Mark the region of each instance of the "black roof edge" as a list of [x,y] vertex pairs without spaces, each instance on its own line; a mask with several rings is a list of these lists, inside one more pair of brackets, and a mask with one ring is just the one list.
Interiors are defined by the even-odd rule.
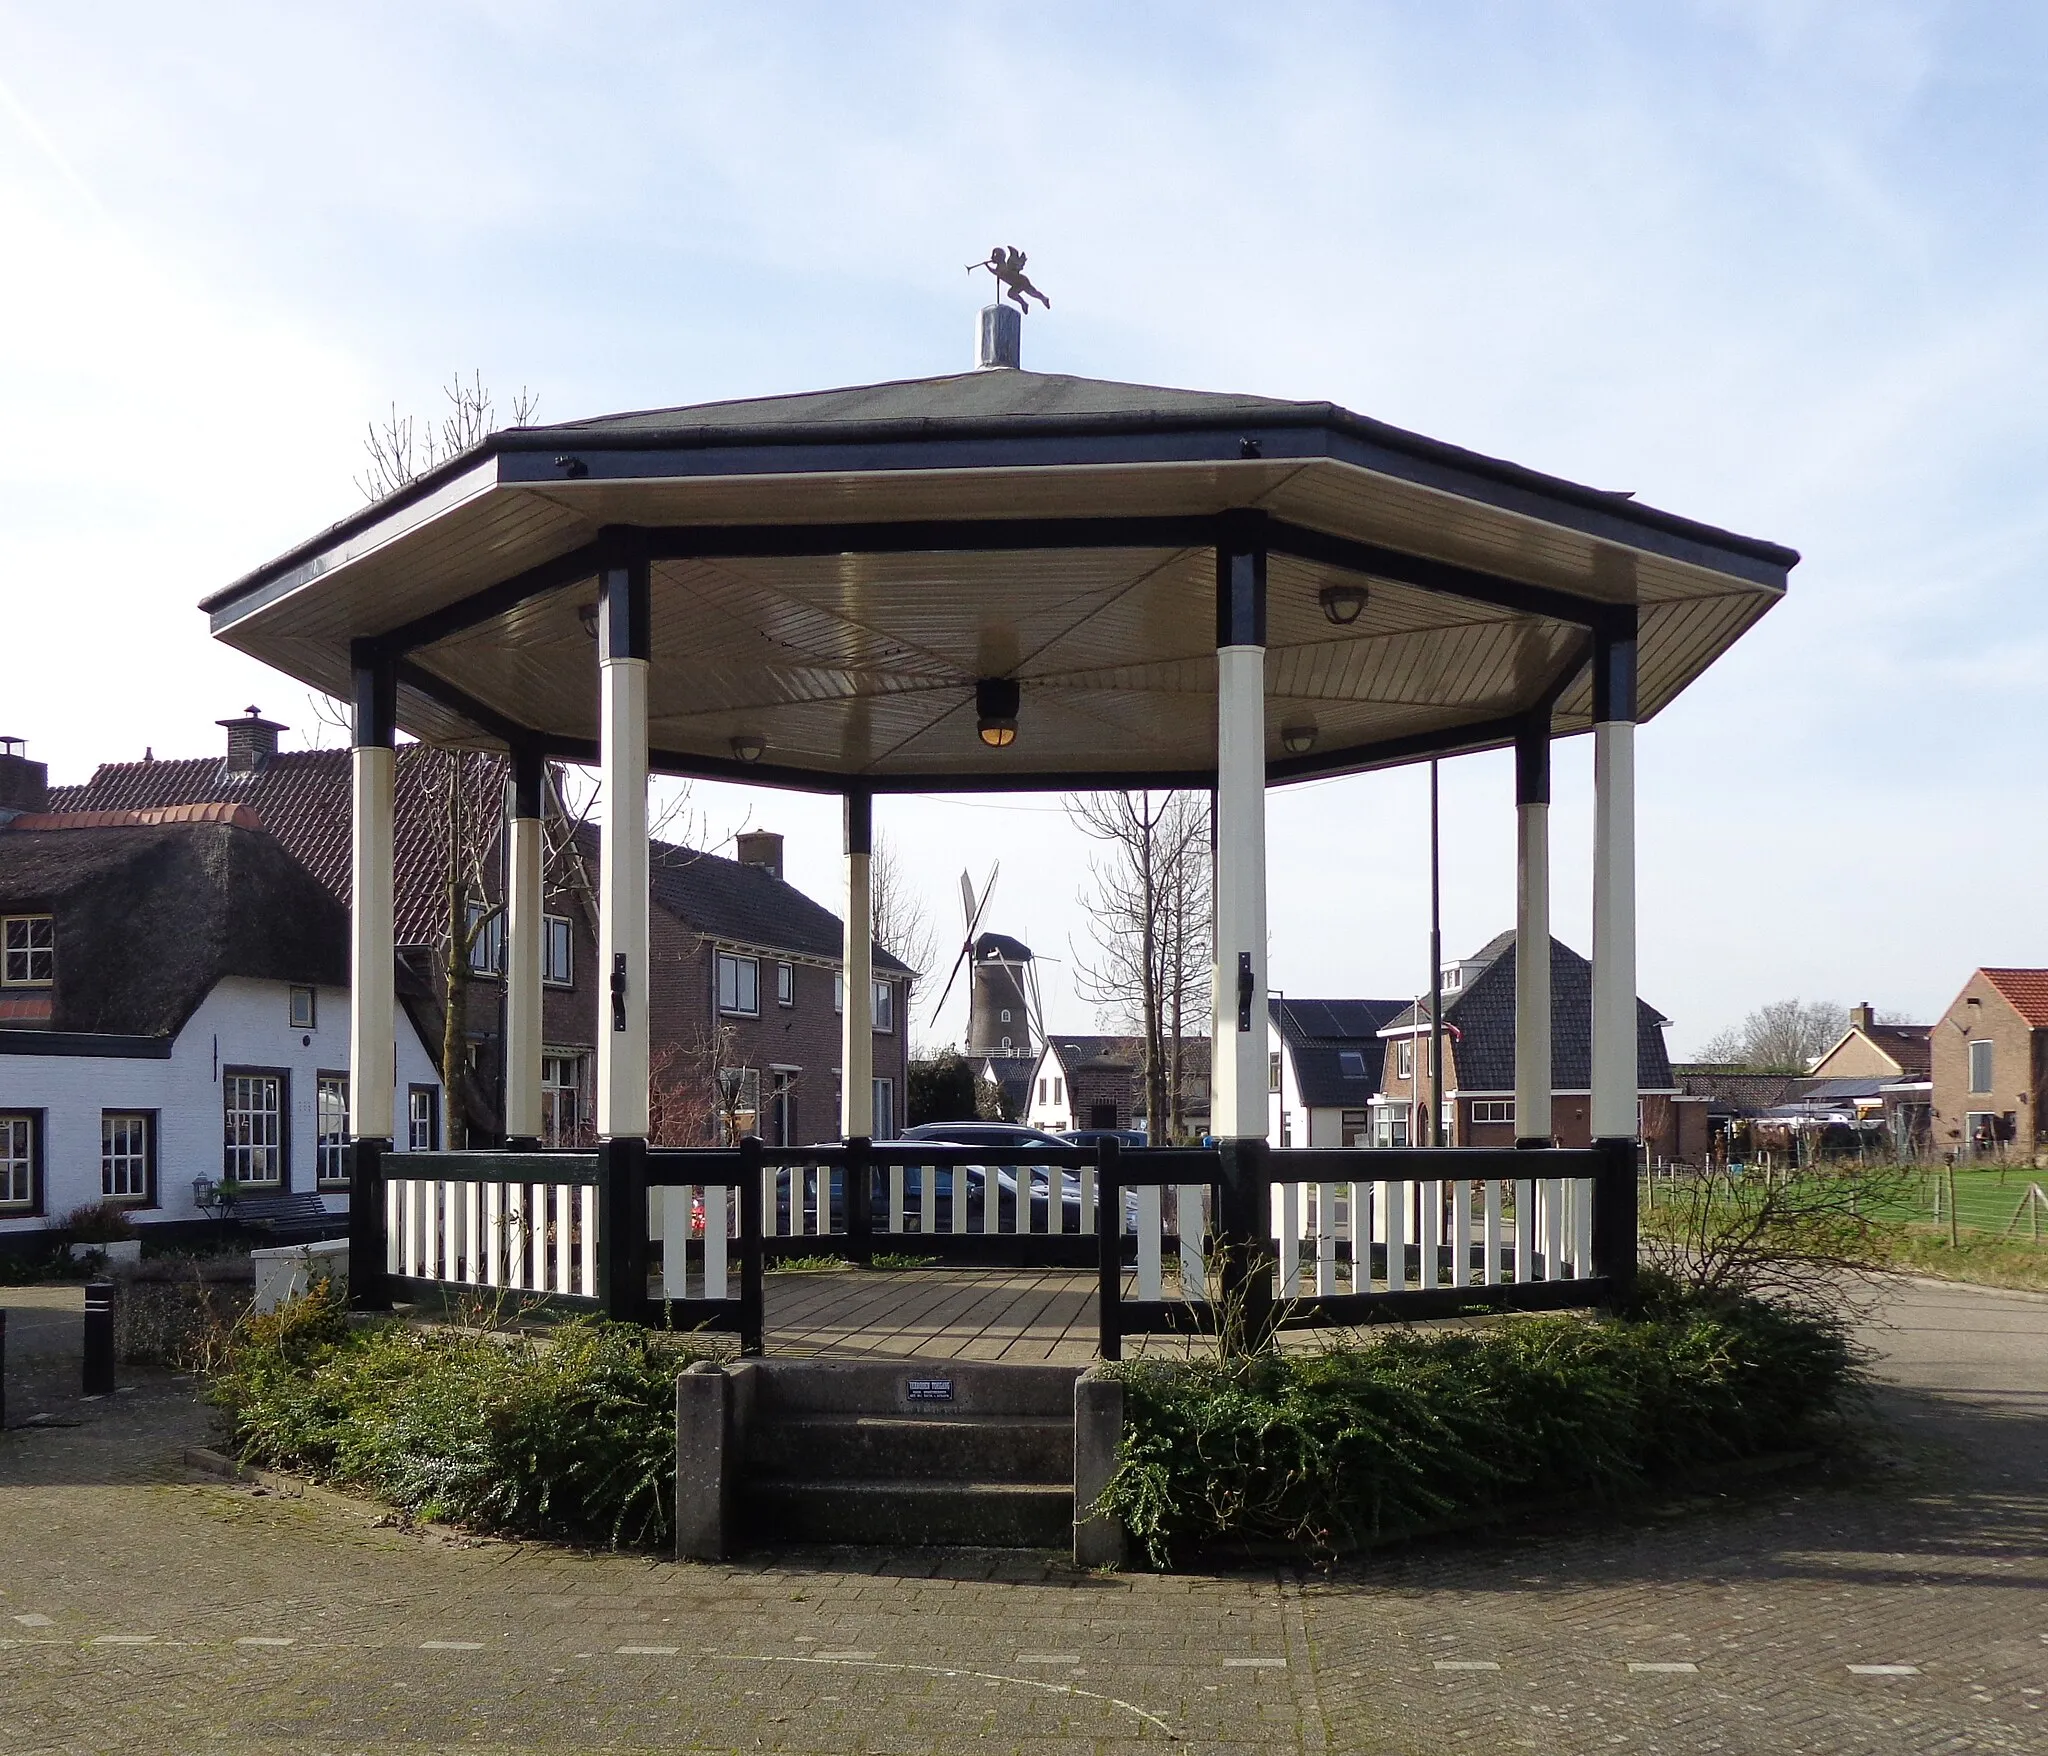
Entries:
[[36,1055],[66,1057],[96,1057],[130,1059],[170,1059],[174,1037],[25,1029],[0,1029],[0,1055]]
[[[1016,419],[918,417],[891,421],[799,423],[767,432],[755,427],[686,426],[629,433],[593,433],[568,426],[501,429],[392,494],[332,524],[313,537],[201,599],[198,608],[210,615],[299,568],[330,546],[422,501],[491,458],[563,448],[596,452],[697,451],[743,445],[753,448],[1019,437]],[[1266,432],[1320,428],[1605,515],[1617,522],[1717,548],[1787,571],[1802,559],[1797,550],[1765,539],[1753,538],[1366,417],[1326,402],[1260,411],[1255,420],[1189,411],[1034,418],[1025,432],[1035,438],[1219,432],[1237,437]]]

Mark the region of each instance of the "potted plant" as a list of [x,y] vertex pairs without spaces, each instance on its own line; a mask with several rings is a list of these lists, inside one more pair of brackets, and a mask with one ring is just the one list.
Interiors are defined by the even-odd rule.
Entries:
[[68,1253],[75,1262],[97,1255],[106,1264],[140,1262],[141,1236],[125,1212],[111,1201],[80,1205],[65,1216],[64,1224],[68,1237]]

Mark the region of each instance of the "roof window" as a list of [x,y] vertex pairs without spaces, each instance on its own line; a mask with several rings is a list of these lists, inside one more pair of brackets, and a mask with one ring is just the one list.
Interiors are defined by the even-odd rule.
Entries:
[[1364,1054],[1358,1051],[1341,1051],[1339,1055],[1340,1072],[1346,1079],[1363,1079],[1367,1077]]

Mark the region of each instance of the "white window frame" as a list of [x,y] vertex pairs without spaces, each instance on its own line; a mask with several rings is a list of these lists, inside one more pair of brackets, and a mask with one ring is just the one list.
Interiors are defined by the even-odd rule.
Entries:
[[[1993,1039],[1972,1039],[1968,1044],[1969,1096],[1993,1095],[1995,1080],[1995,1045]],[[1982,1059],[1984,1070],[1982,1082],[1978,1078],[1979,1050],[1983,1051]]]
[[895,1131],[894,1079],[877,1077],[872,1080],[871,1101],[873,1106],[870,1121],[876,1139],[892,1138]]
[[570,988],[574,983],[574,929],[571,917],[557,915],[544,915],[542,941],[542,977],[544,985]]
[[879,979],[872,982],[872,1013],[871,1026],[874,1031],[884,1033],[894,1033],[894,988],[892,983]]
[[309,1032],[317,1030],[317,991],[313,987],[294,985],[288,988],[288,1009],[289,1027],[294,1031]]
[[1281,1093],[1283,1079],[1282,1052],[1277,1049],[1268,1052],[1268,1095]]
[[[583,1058],[581,1054],[544,1052],[542,1057],[541,1080],[543,1145],[558,1148],[576,1144],[582,1122]],[[568,1113],[565,1133],[563,1109],[566,1097]]]
[[1415,1074],[1414,1038],[1404,1038],[1397,1043],[1397,1078],[1412,1080]]
[[836,971],[834,975],[834,994],[833,1005],[835,1014],[843,1014],[845,992],[843,971]]
[[54,916],[49,914],[20,914],[0,917],[0,986],[46,988],[54,984]]
[[760,958],[732,952],[720,951],[715,954],[717,1011],[726,1015],[758,1018],[760,1014]]
[[222,1071],[223,1160],[221,1177],[240,1186],[283,1189],[287,1184],[288,1075],[281,1070],[252,1068]]
[[441,1114],[440,1087],[430,1084],[413,1084],[408,1087],[406,1108],[407,1146],[409,1151],[426,1152],[439,1150],[441,1139]]
[[41,1114],[33,1111],[0,1112],[0,1210],[11,1213],[34,1212],[38,1206],[37,1171]]
[[776,964],[777,1004],[783,1007],[792,1007],[795,1003],[795,965],[784,959]]
[[1473,1125],[1502,1124],[1511,1124],[1515,1121],[1514,1100],[1488,1099],[1471,1100],[1469,1118]]
[[102,1110],[101,1179],[103,1199],[145,1206],[153,1199],[154,1144],[156,1115],[149,1111]]
[[349,1082],[347,1073],[329,1070],[316,1074],[315,1101],[315,1161],[316,1183],[332,1187],[346,1184],[349,1180],[348,1135]]

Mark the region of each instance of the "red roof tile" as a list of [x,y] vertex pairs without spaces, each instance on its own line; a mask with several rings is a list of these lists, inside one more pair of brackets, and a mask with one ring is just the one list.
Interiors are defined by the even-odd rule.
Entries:
[[1984,968],[1980,972],[1999,994],[2011,1004],[2033,1028],[2048,1028],[2048,968]]
[[18,814],[7,826],[13,831],[47,831],[98,828],[150,827],[181,824],[228,824],[247,829],[261,829],[263,825],[258,813],[245,803],[206,802],[137,809],[98,809]]

